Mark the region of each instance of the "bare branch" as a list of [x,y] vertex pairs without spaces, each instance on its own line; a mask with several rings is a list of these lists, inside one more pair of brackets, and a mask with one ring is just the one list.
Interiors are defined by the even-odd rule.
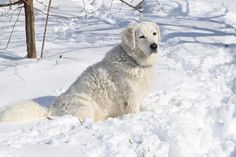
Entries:
[[34,0],[43,6],[45,10],[47,7],[47,5],[42,2],[38,0]]
[[[120,0],[121,2],[134,9],[140,12],[141,14],[142,12],[143,11],[139,9],[138,6],[141,6],[139,5],[140,3],[136,6],[134,6],[123,0]],[[141,4],[143,2],[142,0]]]
[[[74,15],[69,15],[67,16],[63,15],[55,14],[49,13],[51,14],[49,15],[54,17],[67,19],[72,18],[80,18],[94,13],[100,10],[100,8],[97,9],[91,12],[88,12],[82,15],[78,16]],[[33,8],[37,11],[38,11],[43,14],[47,15],[47,13],[33,6]],[[23,2],[29,5],[30,5],[29,1],[28,3],[27,0],[22,0]]]
[[166,10],[163,8],[158,0],[156,0],[157,3],[160,9],[161,10],[166,14],[168,14]]
[[113,4],[113,0],[111,0],[110,6],[109,9],[111,9]]
[[21,7],[16,20],[12,28],[8,41],[6,46],[5,49],[7,49],[11,40],[12,35],[14,31],[17,21],[18,22],[22,9],[22,7]]
[[82,1],[84,8],[85,15],[86,13],[87,15],[87,11],[85,5],[85,1],[83,0]]
[[136,8],[140,9],[142,4],[144,1],[145,0],[142,0],[142,1],[138,3],[135,7]]
[[14,16],[16,11],[20,9],[19,8],[23,7],[21,6],[23,5],[20,6],[15,8],[11,14],[10,13],[10,17],[9,22],[11,22],[13,18],[13,16]]
[[12,3],[10,0],[8,4],[0,4],[0,7],[7,7],[13,5],[22,3],[22,0],[17,1]]

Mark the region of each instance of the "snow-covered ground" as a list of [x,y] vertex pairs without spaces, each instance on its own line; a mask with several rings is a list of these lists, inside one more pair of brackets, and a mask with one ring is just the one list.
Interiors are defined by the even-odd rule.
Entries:
[[[86,67],[102,59],[105,53],[112,47],[120,42],[120,31],[130,23],[145,20],[157,22],[160,26],[162,34],[160,57],[156,66],[156,85],[142,104],[140,113],[125,116],[121,118],[111,118],[105,121],[93,123],[88,120],[81,124],[75,117],[69,116],[59,117],[53,120],[41,119],[29,123],[7,124],[0,123],[0,157],[66,157],[91,156],[100,157],[154,157],[236,157],[236,21],[235,0],[183,0],[175,1],[160,0],[162,10],[157,4],[155,0],[149,0],[144,3],[142,15],[116,0],[112,1],[106,0],[69,0],[65,1],[53,0],[46,41],[44,59],[23,59],[26,54],[23,9],[16,25],[11,41],[7,49],[5,49],[12,27],[17,17],[19,10],[0,8],[0,107],[28,99],[32,99],[44,105],[48,105],[74,81]],[[45,15],[35,9],[37,51],[40,52],[45,19]],[[35,0],[35,7],[46,12],[46,7]],[[137,4],[138,0],[132,3]]]

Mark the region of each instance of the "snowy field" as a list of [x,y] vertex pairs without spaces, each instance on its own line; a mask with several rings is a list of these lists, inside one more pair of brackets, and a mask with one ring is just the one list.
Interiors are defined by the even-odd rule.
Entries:
[[[156,84],[142,104],[140,113],[127,115],[119,118],[111,118],[105,121],[93,123],[88,120],[81,124],[75,117],[69,116],[58,117],[53,120],[39,119],[31,122],[14,124],[6,124],[0,123],[0,157],[114,157],[236,157],[236,21],[235,0],[160,0],[161,9],[155,0],[146,0],[142,7],[143,13],[135,11],[116,0],[69,0],[65,1],[53,0],[45,47],[44,59],[25,59],[26,52],[23,9],[21,12],[9,45],[6,49],[12,26],[17,18],[20,9],[0,8],[0,107],[24,100],[32,99],[44,105],[49,105],[56,97],[67,89],[86,67],[102,59],[106,52],[120,42],[120,31],[130,23],[146,20],[154,21],[160,25],[162,37],[160,56],[156,66]],[[38,55],[41,50],[42,38],[46,16],[41,11],[35,10],[36,28],[36,40]],[[46,13],[47,8],[35,0],[35,7]],[[137,4],[138,0],[131,3]]]

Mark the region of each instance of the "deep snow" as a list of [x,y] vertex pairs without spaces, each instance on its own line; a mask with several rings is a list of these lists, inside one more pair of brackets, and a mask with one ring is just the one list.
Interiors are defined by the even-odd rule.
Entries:
[[[144,3],[144,14],[133,11],[117,0],[112,1],[104,0],[85,1],[85,8],[81,0],[60,1],[54,0],[52,4],[52,17],[50,15],[44,59],[23,59],[26,53],[24,35],[24,16],[21,14],[8,48],[4,49],[11,31],[11,26],[16,18],[18,10],[14,11],[14,16],[9,20],[13,10],[0,8],[0,34],[0,107],[31,98],[44,105],[49,105],[57,95],[65,91],[68,87],[86,67],[100,60],[109,49],[120,42],[120,31],[129,23],[144,20],[156,21],[161,27],[162,37],[160,57],[156,66],[156,85],[142,104],[140,113],[129,115],[119,118],[111,118],[102,122],[93,123],[88,120],[81,124],[75,117],[69,116],[59,117],[53,120],[41,119],[31,122],[16,124],[6,124],[0,123],[0,157],[7,157],[76,156],[102,156],[111,157],[115,156],[180,157],[236,157],[236,36],[236,13],[232,7],[236,1],[190,0],[170,1],[160,0],[164,11],[160,10],[155,1],[150,0]],[[36,37],[37,51],[40,52],[45,19],[45,15],[36,10]],[[46,8],[35,0],[35,7],[41,9],[46,13]],[[84,17],[77,17],[85,14],[89,14]],[[55,16],[56,15],[63,15],[63,17]],[[137,0],[132,3],[137,4]]]

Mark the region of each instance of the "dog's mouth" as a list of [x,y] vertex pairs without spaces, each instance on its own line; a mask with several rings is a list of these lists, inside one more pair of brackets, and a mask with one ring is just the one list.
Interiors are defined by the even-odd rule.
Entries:
[[158,53],[158,52],[157,48],[156,50],[151,50],[151,54],[154,53]]

